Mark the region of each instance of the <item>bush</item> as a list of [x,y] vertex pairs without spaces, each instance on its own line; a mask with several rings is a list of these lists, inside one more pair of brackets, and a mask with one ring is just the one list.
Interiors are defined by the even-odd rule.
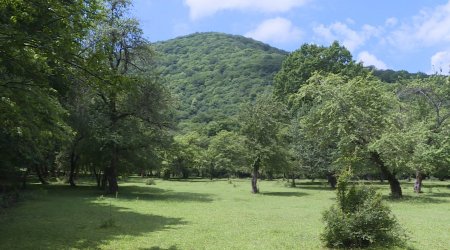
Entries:
[[154,179],[149,179],[151,178],[147,179],[146,178],[145,184],[148,185],[156,185],[156,183]]
[[383,202],[380,194],[377,194],[374,189],[366,186],[361,186],[349,185],[350,173],[344,173],[339,179],[338,183],[337,198],[337,204],[333,206],[323,214],[323,219],[326,225],[321,239],[326,243],[326,247],[366,247],[375,245],[384,246],[404,245],[406,238],[404,231],[400,226],[388,207]]

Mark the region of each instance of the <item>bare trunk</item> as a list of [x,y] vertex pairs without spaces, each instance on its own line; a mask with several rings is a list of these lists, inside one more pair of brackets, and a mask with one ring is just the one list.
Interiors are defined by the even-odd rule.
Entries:
[[416,178],[414,186],[414,192],[418,193],[422,193],[421,189],[422,187],[423,174],[418,170],[416,172]]
[[44,178],[42,173],[42,169],[40,167],[36,165],[35,168],[36,173],[40,182],[45,185],[49,184]]
[[391,173],[387,167],[386,167],[379,154],[375,152],[373,152],[371,156],[372,157],[372,161],[378,165],[383,176],[388,180],[390,187],[391,192],[391,196],[394,198],[401,198],[402,196],[402,190],[400,184],[398,180],[392,172]]
[[105,169],[105,176],[107,181],[108,187],[107,193],[114,194],[118,192],[117,173],[117,167],[119,158],[118,155],[118,149],[117,145],[114,145],[111,159],[110,166],[109,167]]
[[260,162],[260,157],[258,156],[255,160],[252,166],[252,193],[259,193],[259,191],[257,185],[257,179],[259,174]]
[[96,169],[97,168],[93,167],[93,170],[95,178],[97,183],[97,187],[100,188],[101,186],[101,178],[100,173],[98,173],[97,174]]
[[26,182],[29,172],[29,168],[27,167],[25,172],[24,173],[22,177],[22,189],[25,189],[26,187]]
[[295,178],[295,174],[292,174],[291,188],[292,187],[296,187]]
[[337,179],[334,173],[331,173],[327,174],[327,180],[331,188],[334,188],[332,189],[336,188],[337,180]]
[[79,157],[74,151],[73,149],[70,156],[70,168],[69,179],[69,183],[71,187],[75,187],[76,185],[74,181],[74,177],[77,164]]

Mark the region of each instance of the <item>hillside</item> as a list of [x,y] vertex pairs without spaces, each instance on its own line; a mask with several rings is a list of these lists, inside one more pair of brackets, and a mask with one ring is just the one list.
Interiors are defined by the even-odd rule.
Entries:
[[[206,126],[206,132],[210,134],[222,129],[233,125],[232,117],[238,112],[241,104],[255,98],[259,94],[265,92],[271,92],[273,77],[280,68],[282,63],[288,52],[275,48],[261,42],[242,36],[211,32],[206,33],[197,33],[154,44],[158,56],[159,66],[168,87],[174,95],[178,103],[177,118],[181,130],[188,131],[195,130]],[[410,79],[427,77],[422,73],[410,73],[406,71],[378,70],[373,67],[367,67],[373,74],[384,82],[391,83],[401,79]]]
[[259,94],[265,91],[272,91],[271,87],[274,74],[280,69],[283,60],[288,53],[265,44],[242,36],[229,35],[220,33],[197,33],[154,44],[159,57],[161,71],[167,82],[168,86],[179,102],[178,117],[181,129],[192,129],[192,127],[202,126],[214,121],[215,126],[226,126],[229,122],[229,117],[237,113],[241,104],[254,98]]

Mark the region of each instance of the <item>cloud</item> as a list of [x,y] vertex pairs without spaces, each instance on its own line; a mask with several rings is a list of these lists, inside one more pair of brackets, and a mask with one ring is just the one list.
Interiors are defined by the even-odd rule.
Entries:
[[314,32],[319,38],[329,42],[336,40],[340,41],[348,50],[353,51],[360,47],[364,45],[367,40],[374,36],[378,36],[382,33],[382,29],[380,28],[369,25],[362,26],[361,30],[357,31],[350,28],[347,24],[340,22],[336,22],[328,26],[321,24],[314,27],[313,30]]
[[433,46],[443,44],[450,42],[450,0],[447,4],[438,6],[432,9],[427,9],[421,10],[419,14],[415,16],[408,22],[404,23],[397,29],[392,31],[388,37],[388,41],[393,45],[399,48],[408,49],[417,48],[415,47]]
[[256,40],[267,42],[271,42],[280,44],[281,43],[287,43],[291,42],[300,41],[302,34],[301,30],[293,25],[291,21],[285,18],[277,17],[278,18],[269,19],[264,21],[255,29],[246,33],[245,36],[250,37]]
[[450,70],[450,51],[442,51],[435,53],[431,58],[431,65],[432,69],[430,73],[438,73],[449,74]]
[[360,61],[362,62],[364,66],[374,66],[378,69],[386,69],[388,68],[386,64],[382,61],[377,58],[376,57],[376,56],[366,51],[363,51],[358,54],[358,61]]
[[211,0],[184,0],[184,4],[188,6],[190,10],[190,17],[194,20],[198,19],[215,14],[217,12],[224,10],[247,10],[263,12],[268,13],[274,13],[285,12],[290,10],[294,8],[302,6],[312,0],[279,0],[275,1],[271,0],[217,0],[219,1]]
[[394,26],[398,24],[398,19],[394,17],[392,17],[387,19],[386,18],[385,25],[389,27],[390,27]]

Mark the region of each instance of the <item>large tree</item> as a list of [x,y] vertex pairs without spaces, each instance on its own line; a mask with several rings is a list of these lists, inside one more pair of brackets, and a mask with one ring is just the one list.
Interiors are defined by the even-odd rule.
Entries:
[[299,120],[302,131],[308,142],[318,144],[313,147],[329,149],[329,156],[332,160],[332,164],[340,168],[350,166],[354,168],[361,167],[368,167],[375,165],[388,180],[391,188],[392,197],[401,197],[402,193],[399,181],[396,176],[404,167],[400,165],[387,164],[383,152],[379,146],[385,137],[385,133],[398,129],[397,118],[399,105],[397,97],[386,89],[386,85],[370,76],[348,79],[340,75],[331,74],[327,76],[315,75],[308,80],[308,84],[302,86],[295,98],[296,107],[302,115]]
[[117,177],[120,171],[125,171],[132,161],[136,161],[136,157],[145,158],[145,154],[136,153],[145,149],[150,150],[152,146],[164,137],[156,131],[167,127],[170,122],[168,111],[170,104],[170,97],[167,90],[161,85],[161,80],[154,68],[153,53],[149,44],[142,36],[142,32],[136,20],[128,17],[128,12],[131,2],[127,0],[106,0],[104,8],[104,19],[100,20],[90,36],[86,41],[86,51],[89,55],[89,60],[95,72],[95,76],[91,78],[91,85],[95,93],[92,125],[95,139],[101,147],[101,152],[109,156],[109,163],[103,167],[103,185],[111,194],[118,191]]
[[315,73],[324,74],[332,73],[337,74],[351,78],[352,77],[365,74],[368,72],[363,69],[362,65],[353,61],[351,53],[336,41],[328,47],[311,44],[304,44],[297,50],[291,53],[283,62],[281,70],[276,75],[274,79],[274,93],[276,97],[286,103],[289,103],[290,97],[296,93],[300,89],[302,85],[306,84],[309,78]]
[[81,40],[87,33],[93,21],[97,19],[96,13],[98,9],[97,1],[91,1],[87,2],[82,0],[66,1],[11,0],[0,2],[0,111],[1,128],[0,133],[0,145],[1,171],[14,172],[20,168],[34,169],[40,178],[43,169],[52,162],[56,151],[64,144],[71,135],[71,131],[66,122],[66,113],[60,103],[59,96],[64,93],[70,84],[70,80],[82,66],[83,62],[78,53],[81,49]]
[[403,117],[402,129],[396,136],[398,139],[390,143],[401,143],[404,147],[399,147],[394,158],[397,162],[401,162],[407,165],[416,172],[416,177],[415,192],[421,192],[423,175],[432,173],[434,170],[448,168],[450,161],[448,157],[449,145],[448,135],[450,128],[450,101],[447,99],[450,93],[449,78],[446,76],[435,75],[428,78],[404,81],[399,84],[398,95],[403,105],[402,109]]

